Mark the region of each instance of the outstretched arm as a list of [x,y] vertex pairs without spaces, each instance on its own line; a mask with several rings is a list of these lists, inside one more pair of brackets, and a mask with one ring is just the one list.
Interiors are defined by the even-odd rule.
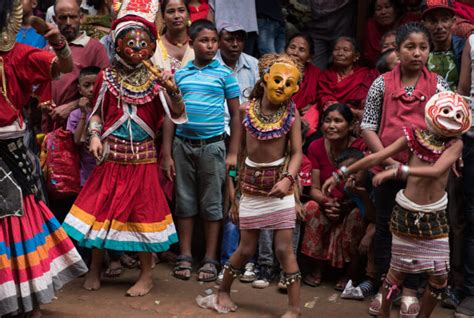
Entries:
[[[359,171],[365,169],[372,167],[381,163],[388,158],[404,150],[408,149],[408,145],[405,137],[403,136],[387,147],[362,159],[347,167],[347,172],[344,174],[350,175]],[[333,176],[325,181],[322,189],[324,193],[329,193],[336,184],[338,183]]]

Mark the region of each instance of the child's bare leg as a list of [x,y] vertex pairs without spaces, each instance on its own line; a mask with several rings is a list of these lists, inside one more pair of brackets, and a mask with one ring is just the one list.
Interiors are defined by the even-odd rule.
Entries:
[[382,302],[380,310],[378,317],[390,318],[390,314],[392,302],[405,278],[405,274],[397,271],[390,268],[386,278],[382,284],[381,291],[382,289]]
[[237,307],[230,297],[230,292],[233,281],[237,276],[242,267],[254,256],[256,252],[259,234],[259,230],[241,230],[241,237],[239,245],[237,249],[230,258],[228,263],[224,266],[224,276],[218,291],[218,295],[217,304],[228,311],[235,311],[236,307]]
[[281,230],[275,230],[274,235],[275,249],[275,253],[282,267],[284,273],[283,273],[288,292],[288,309],[282,317],[287,318],[300,316],[300,286],[301,276],[294,252],[292,240],[293,240],[293,229],[283,229]]
[[419,315],[418,317],[422,318],[429,317],[437,304],[438,300],[441,300],[441,297],[445,290],[447,285],[447,275],[443,275],[437,276],[430,275],[428,279],[428,285],[424,293],[422,298],[422,302]]
[[92,251],[91,263],[89,271],[86,277],[84,283],[82,287],[90,291],[98,290],[101,286],[100,276],[102,271],[103,253],[102,249],[93,248]]
[[140,275],[138,279],[134,285],[126,292],[127,295],[132,297],[143,296],[149,293],[153,287],[152,266],[152,253],[148,252],[139,252],[138,254],[141,266],[141,270]]

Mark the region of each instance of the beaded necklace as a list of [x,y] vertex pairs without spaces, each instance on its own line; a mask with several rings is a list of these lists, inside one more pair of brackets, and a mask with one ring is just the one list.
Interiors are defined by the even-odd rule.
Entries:
[[409,148],[419,159],[432,163],[436,162],[442,154],[455,140],[455,138],[445,139],[433,134],[428,130],[424,130],[415,127],[411,128],[404,127],[403,129],[408,142]]
[[125,62],[118,60],[113,63],[112,67],[106,68],[104,72],[105,79],[109,91],[120,100],[132,104],[140,105],[151,101],[155,98],[159,91],[161,86],[160,86],[157,78],[142,64],[138,65],[132,72],[129,65],[122,64]]
[[290,99],[282,104],[276,111],[269,115],[263,114],[261,107],[261,100],[254,99],[248,103],[245,116],[243,123],[249,133],[259,140],[268,140],[282,137],[290,131],[295,119],[295,112],[296,108],[294,102]]

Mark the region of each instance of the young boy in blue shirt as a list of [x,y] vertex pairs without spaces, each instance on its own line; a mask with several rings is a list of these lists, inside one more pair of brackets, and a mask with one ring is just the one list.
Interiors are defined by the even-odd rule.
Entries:
[[[191,245],[195,217],[199,215],[203,219],[206,249],[202,267],[199,270],[198,281],[214,281],[217,277],[219,233],[223,216],[223,197],[222,192],[227,170],[235,169],[241,131],[239,115],[239,98],[240,92],[237,80],[232,74],[232,70],[214,60],[218,47],[218,34],[214,24],[206,20],[197,20],[189,29],[190,43],[195,53],[195,59],[175,73],[175,80],[181,92],[185,102],[189,121],[185,124],[177,125],[174,140],[171,132],[165,129],[163,135],[163,168],[169,176],[175,174],[176,200],[175,219],[179,237],[180,254],[177,259],[174,275],[180,279],[189,279],[191,275],[192,256]],[[228,154],[225,149],[224,104],[226,99],[229,110],[231,134]]]

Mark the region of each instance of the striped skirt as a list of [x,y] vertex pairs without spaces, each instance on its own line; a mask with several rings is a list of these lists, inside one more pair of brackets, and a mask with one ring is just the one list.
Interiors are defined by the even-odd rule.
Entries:
[[0,316],[31,311],[38,305],[52,302],[56,291],[69,281],[87,272],[87,268],[68,237],[51,212],[42,201],[36,202],[32,195],[28,195],[23,198],[24,212],[22,217],[11,216],[0,219]]
[[122,251],[151,252],[161,252],[169,249],[170,245],[178,241],[177,235],[167,202],[159,183],[157,163],[120,163],[109,160],[95,168],[82,190],[65,220],[63,225],[66,232],[82,246],[89,248],[104,248]]
[[432,275],[444,275],[448,274],[450,267],[450,257],[449,238],[442,238],[427,240],[413,238],[406,236],[398,236],[394,234],[392,237],[392,254],[390,267],[395,270],[405,273],[421,273],[426,272]]
[[261,196],[254,196],[245,194],[241,196],[239,211],[239,219],[240,229],[290,229],[295,227],[296,215],[294,194],[286,196],[282,199],[278,198]]

